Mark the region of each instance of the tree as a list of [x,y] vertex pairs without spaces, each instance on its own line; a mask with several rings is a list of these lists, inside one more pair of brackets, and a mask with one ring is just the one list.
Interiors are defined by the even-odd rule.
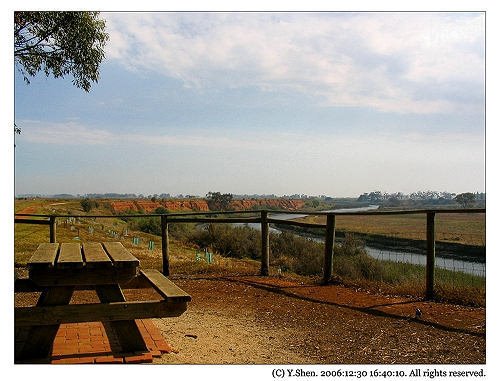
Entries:
[[233,195],[228,193],[229,194],[222,194],[219,192],[209,192],[206,196],[207,198],[207,202],[211,210],[227,210],[233,198]]
[[14,13],[14,54],[16,66],[22,75],[26,83],[30,83],[29,79],[42,70],[48,77],[51,73],[56,78],[63,77],[69,74],[73,76],[73,85],[88,92],[91,87],[91,82],[97,82],[99,78],[99,66],[104,58],[104,47],[109,37],[105,30],[105,21],[99,18],[99,12],[31,12],[18,11]]
[[154,210],[154,214],[168,214],[168,210],[166,208],[162,207],[158,207]]
[[84,212],[90,212],[93,208],[97,208],[99,207],[99,203],[97,201],[89,199],[90,198],[84,198],[80,203]]
[[466,193],[462,193],[457,195],[454,199],[456,202],[460,204],[463,208],[467,208],[472,206],[475,202],[475,194],[468,192]]

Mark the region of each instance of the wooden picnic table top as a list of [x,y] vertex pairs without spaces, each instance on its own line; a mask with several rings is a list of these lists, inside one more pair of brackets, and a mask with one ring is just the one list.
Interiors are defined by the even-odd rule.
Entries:
[[129,280],[138,275],[136,270],[141,262],[134,256],[119,242],[90,242],[86,243],[71,242],[67,243],[41,243],[27,264],[30,279],[41,286],[60,285],[80,285],[121,283]]

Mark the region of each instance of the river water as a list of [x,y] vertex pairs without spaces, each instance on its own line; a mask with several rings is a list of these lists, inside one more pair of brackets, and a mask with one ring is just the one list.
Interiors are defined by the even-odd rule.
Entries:
[[[394,262],[407,263],[426,266],[426,255],[401,251],[387,250],[365,246],[367,253],[372,257],[379,260],[386,260]],[[435,267],[453,271],[457,271],[479,276],[486,277],[486,267],[485,263],[466,261],[460,259],[440,257],[438,252],[435,259]],[[358,212],[375,210],[380,207],[376,205],[372,205],[365,207],[338,209],[324,211],[327,212],[345,213],[348,212]],[[276,214],[270,214],[269,218],[284,220],[288,220],[300,218],[308,216],[304,214],[296,214],[278,213]],[[260,231],[261,227],[259,223],[251,223],[249,224],[233,224],[236,225],[246,225]],[[270,232],[281,233],[280,229],[270,228]],[[325,242],[320,238],[311,238],[319,242]]]

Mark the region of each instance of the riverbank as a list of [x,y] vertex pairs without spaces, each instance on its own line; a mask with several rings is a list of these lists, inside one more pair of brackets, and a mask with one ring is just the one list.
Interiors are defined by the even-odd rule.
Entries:
[[[342,242],[346,235],[352,235],[364,242],[365,245],[378,250],[397,251],[401,251],[409,253],[424,255],[426,254],[426,241],[413,239],[394,237],[377,234],[371,234],[342,230],[337,229],[335,233],[336,239]],[[450,258],[473,262],[486,263],[486,250],[485,246],[471,245],[448,242],[436,241],[436,255],[445,258]],[[325,232],[323,228],[305,228],[286,225],[274,225],[273,223],[272,227],[278,230],[291,232],[305,237],[319,240],[323,240]]]
[[[336,231],[357,233],[368,235],[400,238],[408,240],[426,241],[426,217],[425,213],[417,213],[413,214],[393,215],[337,215],[336,222]],[[486,238],[486,218],[485,213],[437,213],[435,219],[435,233],[437,242],[449,243],[473,246],[485,246]],[[322,215],[295,217],[296,221],[322,225],[326,225],[326,216]]]

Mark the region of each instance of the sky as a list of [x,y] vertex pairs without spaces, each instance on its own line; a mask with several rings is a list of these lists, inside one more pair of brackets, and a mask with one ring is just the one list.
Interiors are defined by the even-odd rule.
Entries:
[[105,48],[106,56],[100,68],[100,79],[88,93],[71,85],[71,78],[57,79],[40,74],[26,84],[16,69],[14,73],[14,120],[23,132],[15,138],[15,194],[103,193],[170,194],[204,195],[210,191],[238,194],[301,194],[352,197],[374,190],[409,193],[421,190],[457,192],[485,192],[485,13],[474,12],[102,12],[110,38]]

